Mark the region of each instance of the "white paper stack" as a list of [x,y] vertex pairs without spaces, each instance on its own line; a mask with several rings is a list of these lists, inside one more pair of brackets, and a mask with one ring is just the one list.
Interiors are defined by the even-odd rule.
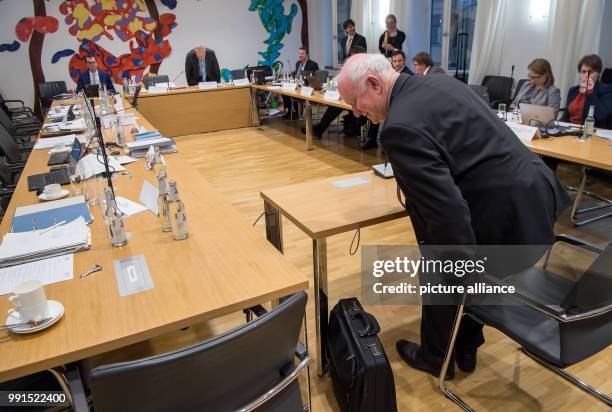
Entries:
[[3,238],[0,248],[0,267],[10,266],[80,251],[88,249],[91,243],[90,239],[91,237],[89,229],[84,219],[81,217],[69,223],[49,229],[17,233],[6,233]]
[[150,146],[159,147],[162,154],[173,153],[177,152],[175,143],[172,139],[165,137],[156,137],[158,138],[143,139],[127,143],[127,150],[130,156],[134,158],[140,158],[145,156]]
[[[88,154],[79,160],[78,164],[76,169],[82,179],[87,179],[91,177],[105,172],[105,167],[102,161],[102,155],[98,160],[98,156],[94,154]],[[111,156],[108,157],[109,168],[111,172],[121,172],[126,170],[120,163]]]
[[72,145],[76,136],[75,134],[69,134],[67,135],[53,137],[39,138],[36,142],[33,148],[34,150],[52,148],[57,145],[61,144],[68,145]]

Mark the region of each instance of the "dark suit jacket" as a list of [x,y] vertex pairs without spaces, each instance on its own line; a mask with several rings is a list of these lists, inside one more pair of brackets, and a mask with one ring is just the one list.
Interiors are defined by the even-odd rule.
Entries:
[[[357,46],[361,46],[362,47],[367,51],[367,43],[365,37],[357,33],[355,33],[355,35],[351,44],[351,47]],[[342,39],[341,44],[342,50],[343,60],[345,60],[349,57],[346,53],[346,46],[348,38],[348,36],[346,36]]]
[[400,72],[401,73],[409,75],[414,75],[414,71],[413,73],[407,66],[404,66]]
[[[319,67],[317,63],[309,59],[305,61],[304,66],[303,73],[309,72],[314,72],[319,70]],[[298,71],[302,63],[298,60],[295,64],[295,71],[293,72],[294,76]]]
[[[98,73],[100,84],[105,84],[108,91],[114,94],[116,93],[111,77],[108,73],[98,70]],[[77,84],[76,92],[80,92],[81,88],[87,86],[91,84],[89,71],[88,70],[79,73],[79,80]]]
[[221,78],[219,65],[214,51],[210,49],[206,48],[205,62],[206,74],[206,80],[201,78],[198,59],[193,49],[187,54],[185,64],[185,73],[188,85],[196,85],[200,82],[209,81],[213,81],[220,82],[220,78]]
[[[608,128],[612,127],[612,85],[607,84],[597,81],[594,87],[593,92],[587,95],[583,113],[583,119],[587,118],[589,108],[592,104],[595,107],[594,112],[595,126],[601,128]],[[579,92],[579,85],[569,89],[566,105],[568,106],[575,99]],[[566,110],[563,117],[564,121],[568,121],[569,117],[567,110]]]
[[406,205],[419,243],[434,245],[472,245],[476,244],[505,245],[548,245],[554,243],[554,220],[569,205],[570,200],[554,173],[534,154],[527,149],[501,119],[497,118],[487,105],[464,84],[447,76],[408,76],[401,73],[391,92],[389,110],[381,136],[381,143],[393,168],[398,184],[406,198]]

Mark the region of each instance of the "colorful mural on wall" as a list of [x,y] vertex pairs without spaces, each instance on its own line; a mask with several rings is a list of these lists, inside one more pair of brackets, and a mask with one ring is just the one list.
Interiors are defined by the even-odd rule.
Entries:
[[[69,34],[74,37],[77,43],[74,48],[65,48],[52,53],[51,64],[57,64],[65,58],[70,58],[68,65],[70,77],[76,82],[79,71],[86,70],[85,56],[96,55],[100,69],[109,72],[116,83],[121,83],[123,78],[134,76],[139,80],[143,77],[145,70],[156,74],[163,60],[171,54],[172,49],[168,38],[177,26],[176,16],[172,13],[159,13],[155,0],[66,0],[59,3],[59,11],[64,17],[63,23],[67,25]],[[298,5],[292,3],[286,16],[285,13],[284,0],[250,0],[249,11],[256,12],[268,35],[263,43],[267,45],[265,50],[258,53],[262,58],[257,64],[272,66],[279,63],[278,59],[283,46],[282,39],[291,32],[293,20],[300,8],[302,13],[302,45],[308,45],[306,0],[297,0]],[[54,17],[46,16],[46,0],[33,0],[34,16],[21,18],[15,27],[15,34],[17,39],[0,45],[0,52],[14,52],[20,49],[21,45],[29,42],[29,55],[36,102],[38,99],[38,84],[45,81],[43,66],[41,60],[44,36],[58,31],[60,21]],[[129,49],[124,53],[116,56],[97,43],[102,38],[126,44]],[[173,11],[178,5],[178,0],[160,0],[162,5]]]

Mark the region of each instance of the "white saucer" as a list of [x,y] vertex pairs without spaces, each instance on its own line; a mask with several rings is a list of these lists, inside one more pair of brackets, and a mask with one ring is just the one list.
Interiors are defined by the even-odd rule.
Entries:
[[[52,300],[48,300],[48,307],[49,315],[52,319],[41,325],[35,326],[33,327],[28,325],[11,328],[10,329],[11,332],[19,334],[27,334],[37,332],[48,328],[57,322],[63,316],[64,312],[64,307],[60,302]],[[23,323],[20,319],[14,316],[9,316],[6,318],[5,325],[9,327],[12,325]]]
[[69,190],[62,189],[61,192],[55,195],[48,195],[43,192],[38,196],[40,200],[46,201],[50,201],[60,199],[66,196],[70,193]]

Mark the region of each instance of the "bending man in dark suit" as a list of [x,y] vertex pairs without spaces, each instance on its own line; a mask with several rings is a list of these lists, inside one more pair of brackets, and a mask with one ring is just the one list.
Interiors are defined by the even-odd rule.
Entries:
[[76,90],[76,93],[86,86],[91,85],[102,84],[106,85],[108,92],[114,94],[116,93],[111,77],[108,73],[104,72],[98,70],[97,62],[95,56],[86,56],[85,60],[88,70],[83,72],[79,72],[79,78]]
[[[396,72],[382,54],[354,55],[345,64],[338,78],[338,87],[342,98],[351,105],[356,116],[365,115],[376,123],[385,122],[381,134],[381,144],[393,168],[398,185],[405,196],[407,208],[419,245],[551,245],[554,241],[554,225],[556,218],[569,204],[569,199],[553,172],[535,155],[528,150],[505,124],[493,114],[486,104],[464,84],[445,75],[409,76]],[[438,376],[448,344],[457,306],[437,306],[423,305],[422,310],[420,345],[404,340],[397,341],[397,349],[402,359],[412,367]],[[484,342],[481,325],[469,318],[464,318],[458,333],[454,357],[460,369],[468,373],[475,369],[477,348]],[[455,375],[452,362],[446,377],[450,379]]]
[[343,28],[347,36],[341,39],[341,46],[343,54],[343,62],[350,56],[351,51],[355,46],[367,51],[367,43],[365,37],[357,33],[356,34],[355,23],[352,19],[347,19],[343,24]]
[[[317,63],[309,58],[309,53],[306,47],[303,46],[298,49],[298,60],[295,65],[295,70],[291,73],[296,79],[299,77],[305,77],[306,75],[310,75],[319,70],[319,67]],[[284,107],[288,109],[286,114],[282,117],[286,119],[294,117],[297,118],[297,102],[294,103],[291,111],[290,106],[291,98],[284,95],[282,97],[283,99]]]
[[201,82],[210,81],[220,82],[220,68],[214,51],[202,46],[197,46],[187,54],[185,64],[185,73],[188,85],[196,85]]

